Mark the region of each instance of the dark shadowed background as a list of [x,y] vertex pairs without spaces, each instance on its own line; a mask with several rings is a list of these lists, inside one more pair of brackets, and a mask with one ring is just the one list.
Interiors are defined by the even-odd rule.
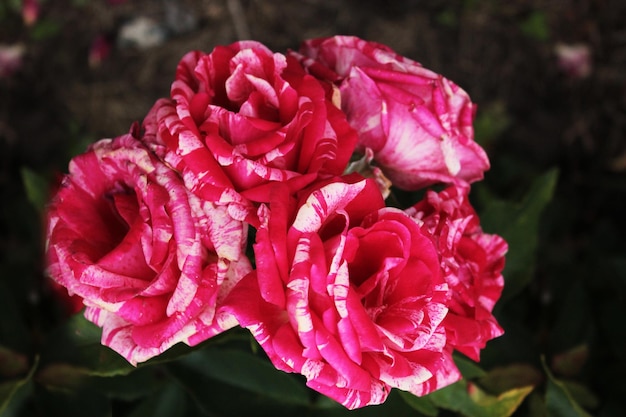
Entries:
[[[475,139],[487,150],[493,166],[473,195],[481,212],[481,201],[496,199],[533,204],[523,199],[542,175],[559,175],[550,203],[541,212],[538,244],[516,241],[515,249],[530,247],[536,257],[531,277],[498,312],[506,333],[486,354],[482,366],[487,369],[522,363],[540,371],[543,356],[554,372],[569,383],[567,391],[589,414],[608,417],[626,414],[626,240],[626,2],[619,0],[482,1],[478,0],[331,1],[203,0],[173,1],[41,0],[36,18],[26,25],[20,0],[0,0],[0,46],[19,46],[22,60],[15,70],[0,77],[0,302],[0,371],[0,382],[22,377],[10,372],[1,363],[15,360],[14,351],[30,365],[64,315],[45,280],[42,266],[41,207],[46,195],[40,191],[66,169],[69,159],[97,139],[122,135],[134,121],[140,121],[157,98],[167,96],[179,58],[193,48],[210,52],[214,46],[245,38],[257,40],[278,52],[297,48],[302,39],[346,33],[382,43],[440,73],[464,88],[478,105]],[[533,406],[532,394],[516,415],[532,415]],[[114,396],[118,416],[133,408]],[[545,398],[545,376],[536,381],[538,398]],[[508,226],[485,218],[485,229]],[[558,358],[575,362],[570,368],[559,367]],[[571,415],[549,407],[547,415]]]

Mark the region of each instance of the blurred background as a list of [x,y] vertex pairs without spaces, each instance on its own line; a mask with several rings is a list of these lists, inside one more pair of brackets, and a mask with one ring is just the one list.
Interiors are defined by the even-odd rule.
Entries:
[[[626,415],[626,239],[626,2],[619,0],[514,0],[505,2],[489,0],[400,0],[389,2],[370,0],[309,0],[285,2],[262,0],[0,0],[0,393],[5,415],[19,415],[18,407],[6,406],[16,391],[15,381],[31,381],[24,377],[55,330],[74,310],[43,277],[41,216],[56,179],[67,170],[68,161],[95,140],[125,134],[133,122],[141,120],[157,98],[168,96],[178,60],[192,48],[210,52],[214,46],[252,38],[277,51],[295,50],[303,39],[346,33],[383,44],[450,79],[467,91],[478,106],[475,124],[475,138],[487,151],[493,167],[472,193],[486,231],[501,233],[511,242],[506,291],[497,311],[506,335],[490,344],[479,367],[503,370],[494,394],[531,383],[535,388],[514,415]],[[118,415],[125,415],[132,401],[110,396]],[[564,395],[565,412],[549,404]],[[472,414],[468,411],[447,409],[438,415]],[[435,415],[422,408],[414,415]],[[43,409],[26,405],[30,411]]]

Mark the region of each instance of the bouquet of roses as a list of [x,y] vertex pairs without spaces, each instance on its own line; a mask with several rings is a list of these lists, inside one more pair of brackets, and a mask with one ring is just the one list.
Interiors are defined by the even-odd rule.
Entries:
[[[481,179],[490,165],[484,150],[472,140],[475,108],[466,92],[447,79],[381,45],[352,37],[339,36],[305,41],[298,52],[276,53],[256,41],[243,41],[215,48],[211,53],[191,51],[179,62],[169,98],[158,99],[143,121],[121,137],[100,140],[70,162],[69,171],[48,208],[46,250],[49,276],[83,301],[85,317],[102,328],[102,341],[134,365],[147,361],[180,342],[193,346],[238,325],[249,330],[277,369],[304,375],[308,386],[351,409],[384,402],[392,387],[422,396],[462,378],[452,356],[455,350],[477,361],[487,341],[503,333],[492,312],[503,288],[502,272],[507,244],[500,236],[484,233],[468,197],[471,183]],[[422,190],[423,199],[407,203],[397,193]]]

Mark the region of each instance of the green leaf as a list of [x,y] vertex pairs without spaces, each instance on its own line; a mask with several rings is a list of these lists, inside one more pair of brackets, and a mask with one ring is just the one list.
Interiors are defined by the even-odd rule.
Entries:
[[94,376],[100,376],[107,377],[121,375],[126,375],[137,369],[131,365],[121,356],[116,352],[109,348],[100,344],[81,347],[78,352],[77,363],[85,369],[87,375]]
[[77,313],[67,320],[61,330],[64,336],[64,340],[70,342],[76,346],[87,346],[95,344],[100,344],[102,330],[94,324],[86,319],[82,313]]
[[403,391],[399,391],[401,398],[411,407],[422,414],[431,417],[437,417],[439,410],[435,405],[431,399],[426,396],[424,397],[419,397],[408,392]]
[[542,212],[551,200],[556,186],[558,175],[558,170],[551,170],[535,180],[521,203],[515,203],[483,197],[484,208],[480,214],[482,226],[486,232],[499,234],[508,242],[509,248],[506,258],[506,265],[503,273],[505,280],[505,285],[500,304],[517,294],[531,281],[533,276],[536,251],[538,243],[539,227]]
[[89,377],[89,387],[108,396],[106,397],[128,401],[134,401],[151,395],[163,388],[168,381],[168,379],[162,366],[143,366],[138,368],[129,374],[125,375],[106,377]]
[[545,373],[548,377],[545,398],[548,415],[548,417],[591,417],[575,400],[563,382],[555,378],[545,363],[545,358],[542,356],[542,362]]
[[455,352],[453,358],[455,363],[462,375],[466,379],[471,379],[484,376],[487,373],[481,368],[472,360],[460,354]]
[[288,399],[284,402],[225,383],[208,377],[201,372],[188,365],[182,365],[178,360],[167,365],[169,373],[182,385],[189,396],[194,400],[193,405],[204,415],[213,415],[223,417],[235,417],[249,415],[270,415],[274,417],[290,417],[296,415],[302,415],[306,409],[304,406],[294,404]]
[[40,408],[45,411],[45,416],[83,417],[87,416],[92,417],[108,417],[112,416],[112,408],[110,400],[95,391],[84,389],[72,391],[48,390],[40,386],[36,386],[35,398]]
[[80,313],[73,316],[49,336],[49,342],[42,354],[42,361],[46,364],[64,364],[71,365],[72,372],[80,370],[86,375],[97,376],[106,376],[125,375],[136,369],[117,353],[109,348],[101,344],[101,329],[87,320]]
[[176,383],[172,381],[153,395],[142,401],[128,417],[180,417],[184,416],[187,406],[187,400],[183,388]]
[[0,417],[6,417],[14,415],[21,402],[29,395],[32,388],[32,378],[39,364],[39,358],[36,358],[28,374],[24,377],[20,379],[6,382],[0,384]]
[[522,402],[535,387],[529,386],[511,389],[497,396],[489,395],[473,384],[463,380],[456,383],[432,393],[427,396],[438,407],[458,412],[467,417],[507,417],[512,415],[518,408]]
[[22,167],[21,172],[22,181],[23,183],[25,192],[28,200],[38,212],[43,213],[49,197],[49,185],[47,180],[43,176],[26,167]]
[[240,350],[233,350],[209,348],[191,354],[181,359],[179,363],[207,377],[263,396],[284,403],[289,403],[299,405],[309,405],[310,401],[309,391],[297,380],[291,375],[278,370],[266,360]]

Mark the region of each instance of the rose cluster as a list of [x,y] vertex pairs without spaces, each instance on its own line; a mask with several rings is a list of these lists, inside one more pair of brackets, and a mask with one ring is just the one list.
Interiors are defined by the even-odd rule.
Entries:
[[[449,80],[381,45],[352,37],[338,36],[305,41],[298,52],[276,53],[254,40],[216,47],[209,53],[196,51],[186,54],[178,65],[169,97],[158,100],[140,125],[136,123],[125,136],[100,140],[70,162],[69,171],[48,208],[46,250],[50,278],[84,300],[86,318],[103,328],[102,342],[136,365],[181,342],[192,346],[237,325],[249,329],[276,368],[305,375],[308,386],[352,409],[383,402],[393,387],[422,396],[461,378],[451,354],[456,350],[477,361],[487,341],[504,332],[491,312],[503,289],[502,271],[507,244],[500,236],[484,233],[468,197],[471,183],[481,179],[490,165],[484,150],[472,139],[475,108],[466,92]],[[424,198],[402,208],[393,200],[394,190],[423,191]]]

